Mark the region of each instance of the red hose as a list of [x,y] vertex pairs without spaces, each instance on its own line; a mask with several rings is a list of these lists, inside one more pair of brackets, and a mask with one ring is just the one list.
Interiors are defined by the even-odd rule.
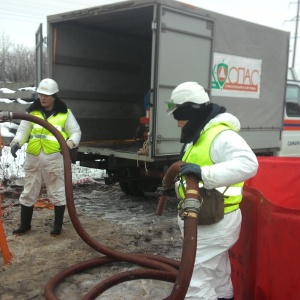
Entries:
[[[196,253],[197,239],[197,220],[198,214],[193,213],[189,214],[191,215],[184,218],[184,236],[183,249],[181,258],[180,269],[179,267],[178,275],[171,294],[168,299],[177,300],[184,299],[189,286],[193,271]],[[200,200],[201,198],[198,185],[198,180],[193,176],[186,176],[186,192],[185,199],[195,199]],[[164,181],[167,186],[173,185],[175,178],[179,172],[180,166],[185,162],[180,161],[176,162],[168,169],[164,178]],[[159,205],[161,208],[157,210],[162,213],[162,206],[164,209],[165,205],[166,198],[161,197],[159,203]]]
[[[56,300],[58,299],[54,293],[56,286],[68,277],[86,269],[118,261],[124,261],[142,266],[151,269],[139,269],[114,275],[101,282],[89,291],[82,299],[87,300],[94,299],[106,290],[118,283],[138,279],[157,279],[170,282],[175,282],[171,295],[165,299],[184,299],[191,277],[194,264],[197,239],[197,216],[189,217],[185,217],[185,227],[184,242],[181,262],[164,257],[155,255],[137,254],[135,253],[129,254],[118,252],[100,244],[89,236],[82,226],[77,215],[73,195],[71,168],[69,150],[63,137],[56,128],[46,121],[31,115],[23,113],[9,113],[12,119],[18,119],[27,120],[38,124],[44,127],[52,133],[57,139],[61,147],[62,153],[64,160],[64,168],[65,188],[67,207],[71,221],[76,231],[83,241],[95,250],[107,256],[86,261],[72,266],[59,273],[48,281],[45,287],[44,296],[49,300]],[[176,162],[167,171],[165,177],[167,184],[173,183],[182,162]],[[187,177],[187,189],[198,189],[198,183],[194,177]],[[163,213],[162,203],[160,203],[157,211]],[[7,111],[0,113],[0,120],[4,120],[1,116],[6,116]],[[195,194],[187,195],[195,199]]]

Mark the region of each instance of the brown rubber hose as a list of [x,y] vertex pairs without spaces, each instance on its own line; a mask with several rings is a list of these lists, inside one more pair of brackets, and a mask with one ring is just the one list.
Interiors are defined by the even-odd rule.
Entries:
[[[174,184],[176,177],[179,172],[180,166],[185,163],[181,161],[180,161],[173,163],[168,169],[163,179],[163,181],[167,188],[168,187],[172,187]],[[162,194],[160,197],[159,203],[157,207],[157,212],[156,210],[157,215],[161,216],[162,215],[166,205],[167,200],[167,196]]]
[[[48,281],[45,287],[44,293],[46,300],[57,300],[55,293],[56,286],[68,277],[86,269],[114,262],[124,261],[142,266],[151,269],[139,269],[114,275],[101,282],[89,291],[82,299],[87,300],[94,299],[109,288],[121,282],[138,279],[157,279],[170,282],[175,282],[171,295],[165,299],[184,299],[190,280],[194,264],[197,239],[197,215],[192,217],[188,216],[185,219],[184,242],[181,262],[160,256],[133,253],[129,254],[118,252],[100,244],[89,236],[82,226],[76,212],[73,195],[71,168],[70,156],[68,147],[63,137],[56,128],[46,121],[32,115],[23,113],[0,112],[0,121],[7,121],[7,114],[12,119],[18,119],[30,121],[38,124],[44,127],[54,135],[60,144],[64,161],[64,168],[65,190],[67,203],[67,207],[71,221],[76,231],[83,241],[95,250],[107,256],[79,263],[68,268],[59,273]],[[175,177],[178,172],[181,162],[176,162],[167,170],[165,178],[167,182],[173,182]],[[187,178],[187,189],[192,189],[199,184],[195,178],[191,177]],[[195,198],[194,194],[190,196]]]
[[[184,299],[189,286],[190,281],[192,276],[195,259],[196,255],[197,237],[197,226],[198,214],[192,213],[190,217],[184,217],[184,236],[183,249],[182,253],[180,266],[177,278],[172,290],[171,294],[168,299],[177,300]],[[200,202],[201,196],[199,190],[199,184],[197,179],[193,176],[186,176],[186,190],[185,199],[196,199]],[[164,182],[169,186],[174,184],[175,178],[179,172],[180,166],[185,162],[179,161],[173,164],[167,171],[164,177]],[[163,207],[167,204],[160,202],[167,200],[161,197],[160,201],[159,206]],[[162,213],[161,209],[157,210]]]

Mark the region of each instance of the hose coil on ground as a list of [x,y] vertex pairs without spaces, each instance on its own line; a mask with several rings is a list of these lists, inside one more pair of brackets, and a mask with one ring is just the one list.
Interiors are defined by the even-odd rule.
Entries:
[[[67,207],[71,221],[77,233],[84,242],[92,248],[105,256],[93,259],[76,264],[64,270],[53,277],[48,281],[45,287],[44,293],[46,300],[57,300],[55,293],[55,287],[68,277],[77,273],[96,266],[100,266],[114,262],[124,261],[130,263],[135,264],[147,269],[139,269],[118,273],[106,279],[95,286],[82,297],[82,300],[90,300],[95,298],[111,287],[119,283],[137,279],[155,279],[174,283],[171,294],[166,299],[179,300],[184,298],[189,285],[193,269],[195,259],[197,239],[197,211],[188,212],[187,216],[184,221],[184,238],[182,256],[180,262],[166,257],[155,255],[150,255],[135,253],[131,254],[119,252],[104,246],[93,239],[89,235],[82,226],[77,215],[73,195],[71,168],[70,156],[68,147],[63,137],[57,129],[49,123],[44,120],[28,114],[22,113],[8,113],[2,112],[0,115],[0,122],[8,119],[7,115],[11,119],[16,119],[27,120],[38,124],[44,127],[54,135],[60,144],[64,161],[64,167],[65,189],[67,203]],[[168,183],[173,182],[179,171],[179,167],[183,162],[179,161],[170,166],[165,175],[165,181]],[[198,190],[198,183],[196,178],[187,176],[187,190]],[[166,196],[161,196],[157,210],[157,214],[161,215],[166,204]],[[200,195],[191,194],[187,193],[186,198],[200,200]]]

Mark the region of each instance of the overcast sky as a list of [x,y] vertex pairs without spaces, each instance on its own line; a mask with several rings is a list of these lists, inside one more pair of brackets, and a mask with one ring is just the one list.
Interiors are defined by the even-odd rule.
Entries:
[[[0,0],[0,34],[5,33],[14,43],[18,43],[34,47],[35,43],[35,33],[40,23],[43,23],[43,32],[46,37],[46,16],[73,10],[105,4],[120,1],[108,0]],[[202,8],[260,24],[291,32],[291,41],[294,41],[297,10],[297,1],[279,0],[272,1],[268,0],[182,0],[179,2],[184,2],[198,6]]]

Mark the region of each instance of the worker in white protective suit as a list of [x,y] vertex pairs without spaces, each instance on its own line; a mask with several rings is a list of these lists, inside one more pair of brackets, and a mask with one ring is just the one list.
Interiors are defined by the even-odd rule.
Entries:
[[[20,196],[19,200],[21,205],[21,223],[18,229],[14,230],[13,234],[18,235],[22,235],[31,229],[31,223],[33,212],[34,204],[37,200],[42,186],[45,183],[47,190],[47,196],[54,206],[54,225],[50,235],[57,236],[61,233],[66,202],[64,179],[64,167],[60,144],[50,131],[40,125],[30,121],[22,120],[19,126],[15,136],[11,143],[11,154],[16,158],[16,152],[20,149],[23,144],[28,143],[26,151],[25,168],[25,180],[24,189]],[[77,147],[81,138],[81,132],[80,127],[71,111],[61,99],[56,95],[59,91],[57,83],[53,80],[48,78],[42,80],[37,89],[38,99],[33,102],[27,110],[30,115],[43,119],[53,125],[63,135],[70,150]]]
[[[168,102],[168,114],[173,116],[181,129],[181,141],[183,145],[181,156],[183,162],[178,175],[179,180],[175,185],[176,192],[179,199],[178,212],[178,221],[180,229],[183,235],[184,217],[182,213],[184,205],[185,175],[192,175],[199,180],[200,194],[208,197],[202,204],[198,218],[197,239],[197,248],[194,269],[188,290],[185,299],[210,300],[233,299],[233,288],[231,280],[231,268],[228,251],[236,242],[239,237],[242,217],[239,205],[242,200],[242,189],[244,181],[254,176],[258,168],[257,158],[247,143],[238,133],[240,129],[240,122],[236,117],[226,111],[225,107],[211,103],[208,95],[202,86],[195,82],[186,82],[179,85],[174,89]],[[214,215],[207,219],[199,219],[203,209],[205,213],[205,203],[214,203],[213,198],[209,199],[213,192],[217,193],[222,205],[221,217]],[[172,187],[163,185],[165,192],[170,191]]]

